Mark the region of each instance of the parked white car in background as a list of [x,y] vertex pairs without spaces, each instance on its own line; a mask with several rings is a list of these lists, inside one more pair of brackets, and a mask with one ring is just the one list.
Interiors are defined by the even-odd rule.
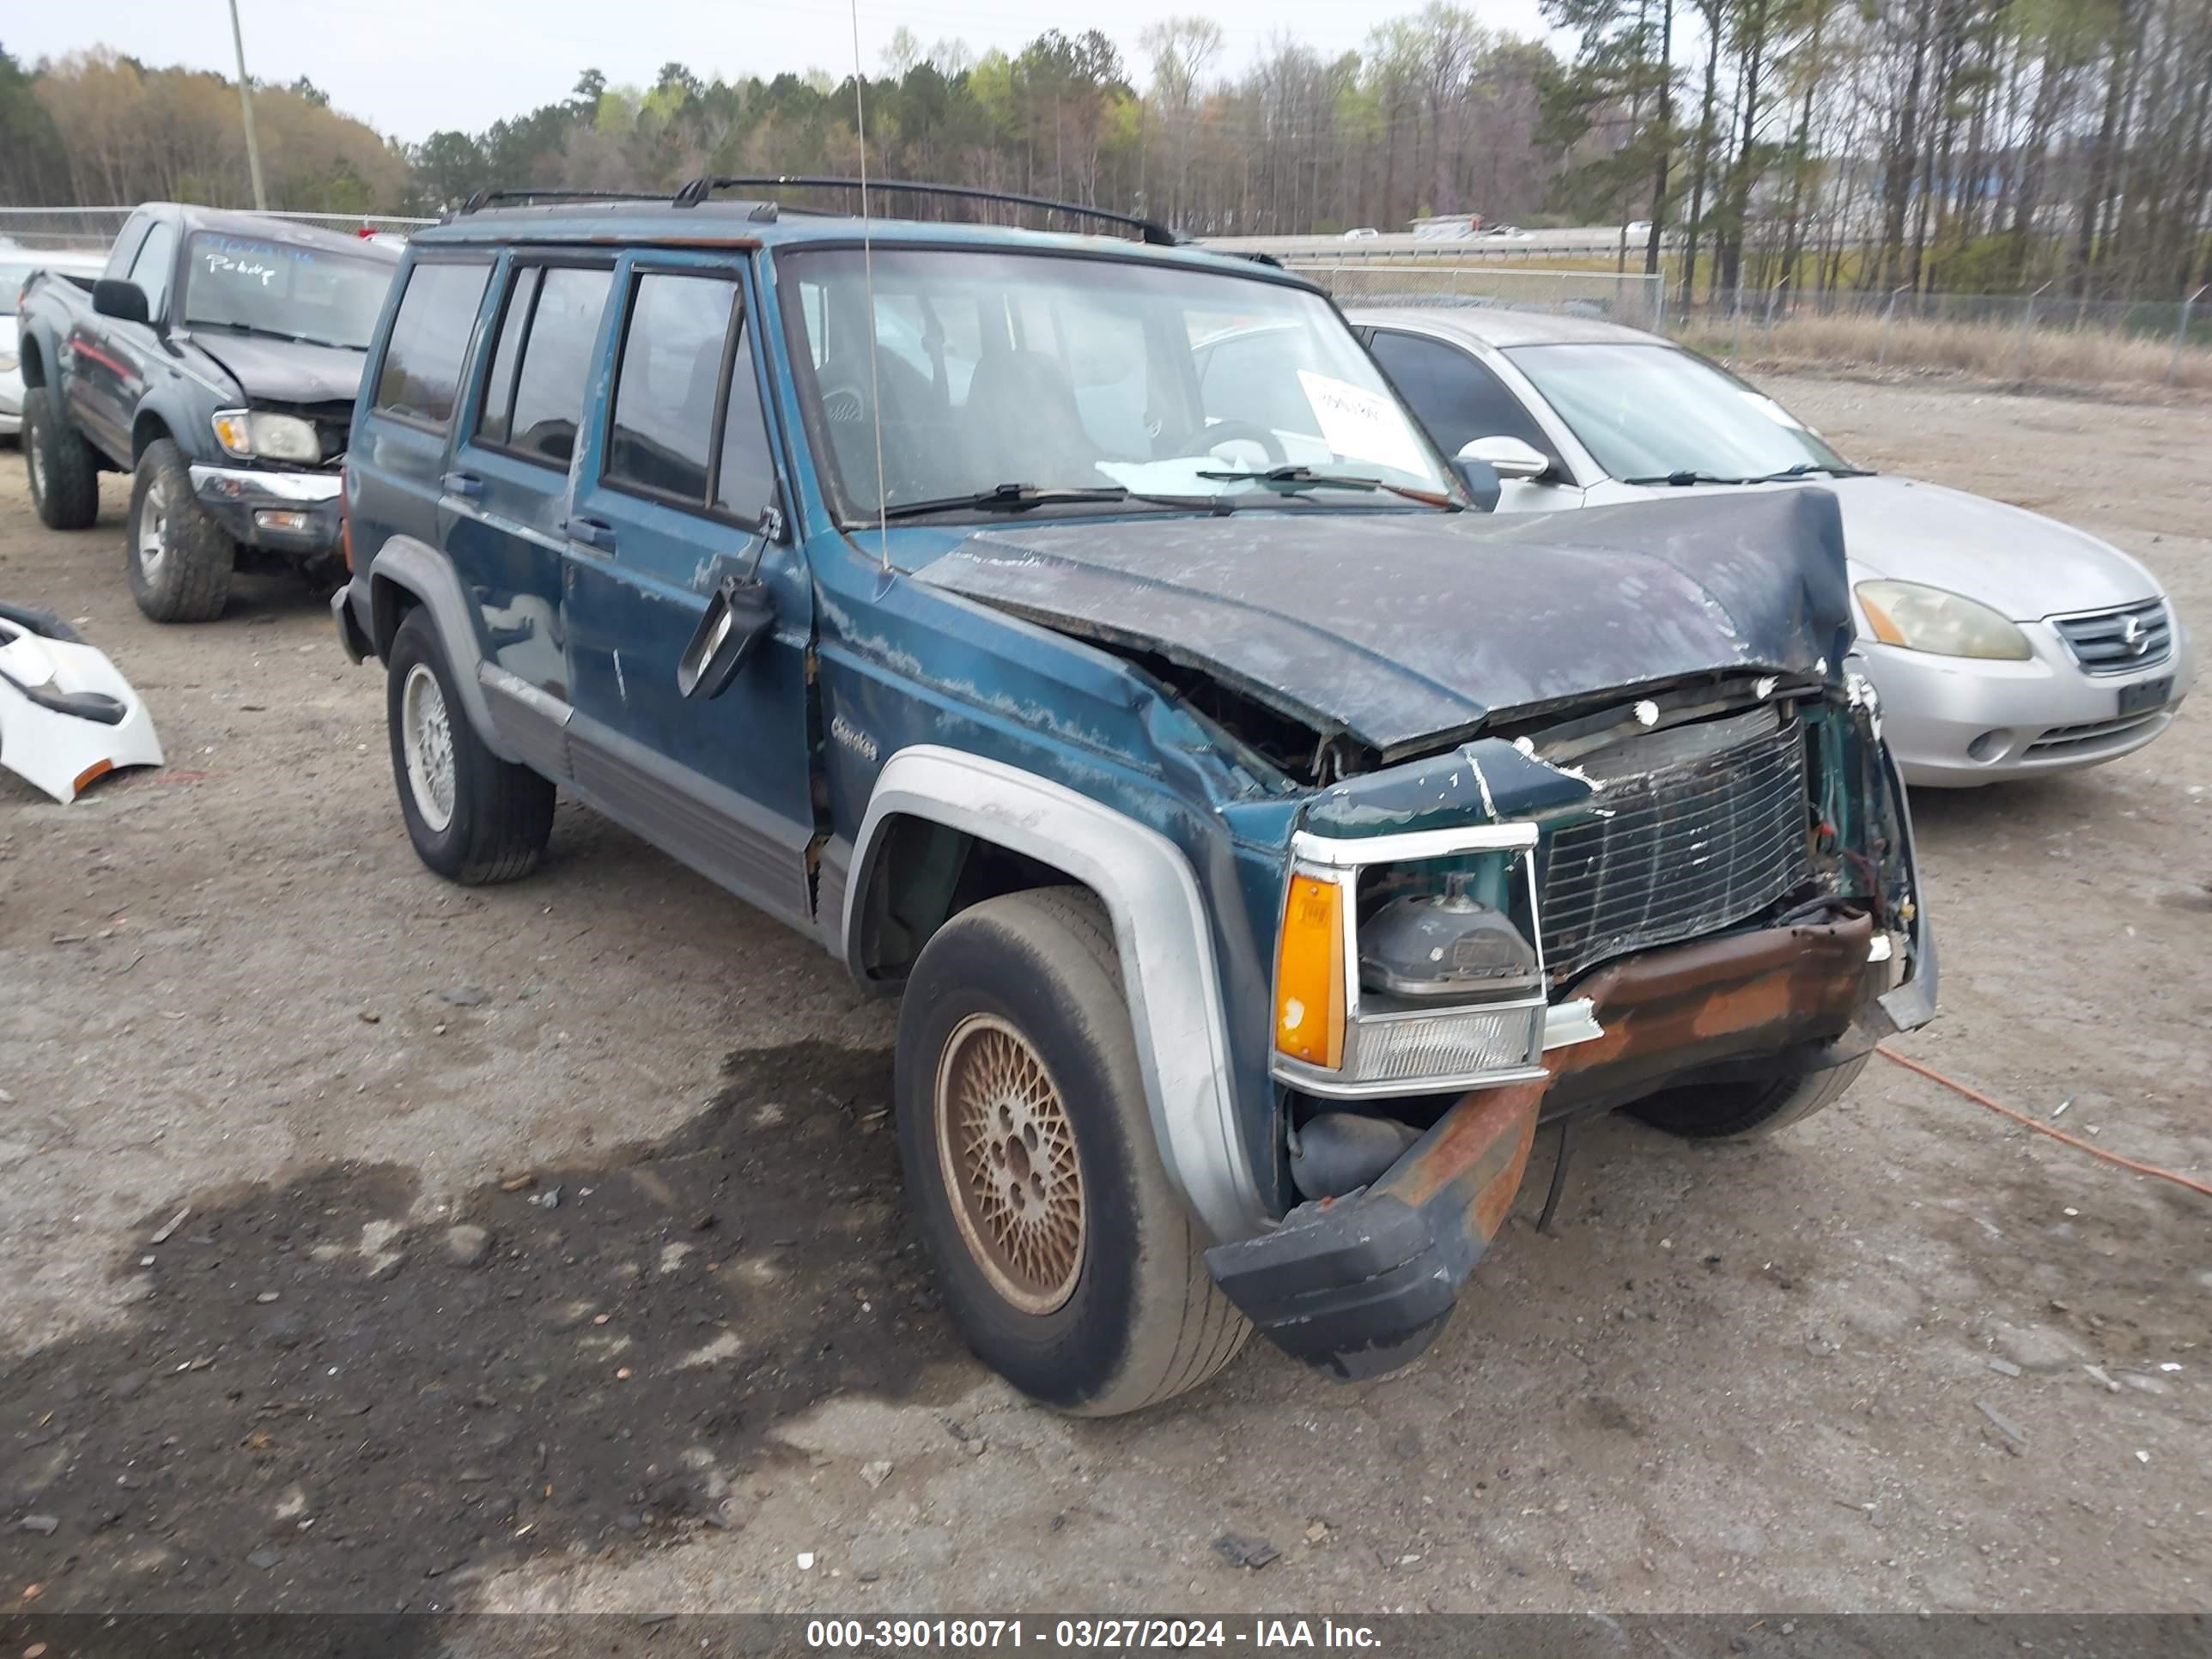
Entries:
[[2167,728],[2194,676],[2192,649],[2182,621],[2156,579],[2135,559],[2094,537],[2040,514],[1935,484],[1856,467],[1777,403],[1717,365],[1651,335],[1592,319],[1487,308],[1356,308],[1347,315],[1443,452],[1484,459],[1500,475],[1499,511],[1572,508],[1720,489],[1826,487],[1841,505],[1862,653],[1883,702],[1886,733],[1908,782],[1954,787],[2047,774],[2106,762],[2142,747]]
[[16,312],[20,291],[34,271],[43,269],[89,278],[100,276],[105,268],[106,253],[32,250],[10,242],[0,245],[0,438],[14,437],[20,432],[24,391],[19,361]]

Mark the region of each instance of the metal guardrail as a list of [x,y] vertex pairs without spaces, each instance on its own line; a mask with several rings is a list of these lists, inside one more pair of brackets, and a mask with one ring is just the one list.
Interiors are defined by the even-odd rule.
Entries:
[[1523,270],[1488,264],[1291,257],[1282,260],[1286,268],[1318,283],[1342,305],[1368,304],[1468,305],[1582,315],[1656,332],[1665,327],[1667,295],[1663,279],[1652,276],[1583,270]]
[[[111,244],[136,205],[115,205],[73,208],[0,207],[0,237],[34,249],[100,250]],[[272,210],[262,216],[315,225],[348,234],[367,228],[399,234],[436,223],[435,219],[380,214],[351,215]]]

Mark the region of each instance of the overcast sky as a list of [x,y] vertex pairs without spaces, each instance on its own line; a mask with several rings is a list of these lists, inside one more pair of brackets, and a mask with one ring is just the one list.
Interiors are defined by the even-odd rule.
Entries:
[[[258,81],[288,82],[306,74],[343,110],[410,143],[443,127],[477,132],[495,120],[567,95],[584,67],[599,67],[615,83],[648,83],[662,63],[678,58],[706,78],[823,69],[840,77],[853,67],[852,23],[845,0],[239,0],[249,70]],[[924,43],[957,36],[978,52],[993,46],[1013,50],[1046,28],[1103,30],[1119,45],[1140,84],[1144,78],[1137,38],[1146,24],[1169,15],[1212,14],[1224,31],[1224,70],[1241,70],[1277,33],[1332,52],[1359,46],[1376,20],[1419,9],[1419,0],[858,0],[861,63],[878,73],[883,48],[902,22]],[[21,0],[0,23],[0,45],[24,63],[103,44],[154,64],[234,71],[226,0]],[[1544,33],[1537,0],[1466,0],[1486,27],[1526,36]]]

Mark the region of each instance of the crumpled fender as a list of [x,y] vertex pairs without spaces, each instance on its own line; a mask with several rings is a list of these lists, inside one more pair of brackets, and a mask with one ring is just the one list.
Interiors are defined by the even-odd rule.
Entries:
[[162,751],[144,702],[103,653],[83,641],[68,625],[48,613],[0,604],[0,764],[64,805],[74,799],[82,786],[115,769],[163,764]]

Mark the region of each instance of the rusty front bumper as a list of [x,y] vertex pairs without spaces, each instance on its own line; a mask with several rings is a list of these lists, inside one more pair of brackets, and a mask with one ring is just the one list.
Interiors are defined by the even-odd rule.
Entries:
[[1415,1358],[1444,1325],[1462,1283],[1501,1229],[1523,1177],[1538,1118],[1550,1104],[1594,1109],[1733,1065],[1818,1067],[1850,1056],[1840,1042],[1888,988],[1888,965],[1869,962],[1875,932],[1869,918],[1769,929],[1655,951],[1596,970],[1573,994],[1589,1000],[1602,1035],[1547,1055],[1550,1079],[1467,1094],[1385,1173],[1358,1194],[1299,1205],[1274,1232],[1211,1249],[1207,1263],[1225,1294],[1284,1351],[1344,1380],[1377,1376]]

